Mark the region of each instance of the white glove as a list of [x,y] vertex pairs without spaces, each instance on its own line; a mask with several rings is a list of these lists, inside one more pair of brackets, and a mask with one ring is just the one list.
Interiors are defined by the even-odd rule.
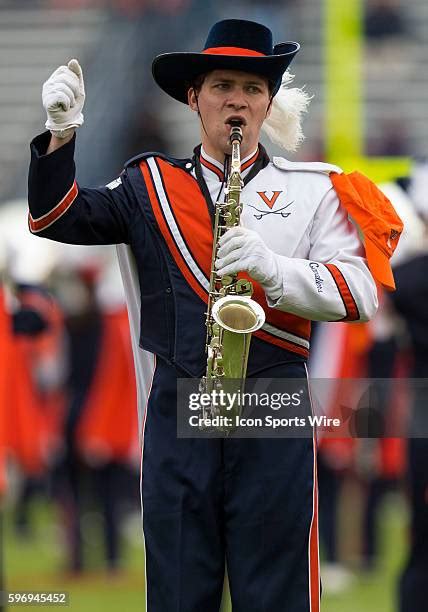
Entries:
[[243,227],[234,227],[227,231],[221,238],[219,242],[220,247],[215,265],[218,274],[222,275],[246,271],[256,281],[260,283],[265,291],[272,300],[277,300],[283,294],[283,277],[278,255],[269,249],[257,232]]
[[85,98],[85,91],[82,70],[77,60],[73,59],[69,61],[67,66],[63,65],[56,69],[44,84],[42,94],[43,105],[47,113],[47,120],[45,126],[54,135],[59,138],[65,138],[73,132],[75,128],[81,126],[84,120],[82,112]]

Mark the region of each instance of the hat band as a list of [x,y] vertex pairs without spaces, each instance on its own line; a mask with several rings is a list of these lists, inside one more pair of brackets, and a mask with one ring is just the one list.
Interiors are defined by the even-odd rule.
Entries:
[[208,48],[201,52],[204,54],[221,55],[249,56],[253,56],[254,57],[259,56],[266,57],[266,55],[262,53],[250,49],[235,47],[216,47],[212,48]]

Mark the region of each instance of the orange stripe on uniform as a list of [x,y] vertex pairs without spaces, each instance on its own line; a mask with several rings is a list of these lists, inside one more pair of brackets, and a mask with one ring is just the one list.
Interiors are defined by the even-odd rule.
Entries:
[[331,274],[335,282],[343,302],[346,311],[346,315],[341,321],[354,321],[359,320],[360,317],[358,307],[346,281],[343,275],[336,265],[332,264],[326,264],[326,267]]
[[184,171],[179,171],[163,160],[159,159],[158,164],[164,183],[165,191],[170,203],[174,202],[173,213],[184,240],[192,256],[207,279],[210,279],[213,240],[213,233],[211,220],[205,200],[197,185],[196,180],[189,174]]
[[277,337],[270,334],[261,329],[260,329],[253,334],[260,339],[280,347],[281,348],[298,354],[306,358],[309,356],[309,350],[299,345]]
[[189,269],[174,240],[167,223],[163,215],[162,211],[147,163],[144,161],[139,165],[142,172],[154,214],[160,230],[167,244],[171,254],[183,275],[196,294],[207,304],[208,299],[207,294],[197,281],[193,274]]
[[200,158],[201,164],[213,172],[217,175],[220,181],[223,181],[224,175],[222,171],[216,166],[207,160],[202,156]]
[[241,166],[241,172],[243,172],[245,170],[255,162],[259,155],[259,151],[258,148],[254,155]]
[[310,605],[310,612],[320,612],[320,573],[319,556],[318,513],[318,486],[317,473],[316,442],[315,435],[314,433],[313,444],[314,461],[313,474],[313,513],[309,537],[309,583]]
[[34,220],[30,213],[28,218],[30,231],[33,233],[39,232],[47,228],[60,218],[70,207],[78,195],[78,187],[76,181],[74,181],[72,186],[70,189],[58,204],[50,211],[44,215]]
[[[218,176],[220,180],[224,180],[224,175],[222,171],[216,166],[207,160],[201,155],[200,158],[201,164],[213,172]],[[241,165],[241,171],[242,172],[249,168],[257,159],[259,155],[259,151],[258,149],[251,158]]]

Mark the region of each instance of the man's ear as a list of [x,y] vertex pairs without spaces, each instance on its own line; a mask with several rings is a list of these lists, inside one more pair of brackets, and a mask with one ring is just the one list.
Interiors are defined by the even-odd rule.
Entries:
[[198,105],[197,96],[194,88],[190,87],[187,94],[189,107],[194,111],[198,112]]

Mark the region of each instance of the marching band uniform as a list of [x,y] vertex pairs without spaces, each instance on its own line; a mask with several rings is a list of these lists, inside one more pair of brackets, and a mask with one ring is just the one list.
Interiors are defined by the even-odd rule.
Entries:
[[[195,341],[194,316],[203,316],[212,245],[211,220],[212,209],[206,202],[201,187],[194,177],[195,159],[175,160],[158,155],[144,155],[129,161],[120,177],[101,190],[80,188],[74,180],[73,141],[51,155],[44,156],[50,135],[46,133],[33,140],[29,190],[30,229],[35,234],[71,244],[96,244],[125,243],[131,246],[140,276],[142,318],[140,343],[142,347],[174,363],[194,377],[204,371],[204,326],[200,331],[200,341]],[[308,356],[310,327],[308,319],[364,321],[371,317],[376,307],[375,285],[363,257],[362,246],[356,231],[339,202],[328,175],[336,168],[327,164],[295,163],[280,158],[260,160],[263,165],[245,186],[242,193],[243,204],[242,225],[258,232],[280,256],[282,283],[280,296],[274,300],[267,295],[267,330],[255,335],[266,342],[265,350],[275,351],[276,361],[289,361],[276,347],[292,353],[293,359]],[[219,168],[205,155],[201,157],[219,169],[215,183],[209,175],[215,173],[200,162],[210,194],[217,195],[221,181]],[[244,179],[257,164],[257,160],[243,173]],[[181,292],[184,299],[177,305],[176,293]],[[267,200],[272,192],[276,202]],[[262,360],[259,369],[267,366]]]
[[[284,612],[318,612],[320,594],[315,447],[312,439],[177,439],[176,390],[177,377],[201,377],[205,370],[205,315],[211,266],[213,203],[224,196],[224,168],[199,147],[192,158],[179,160],[148,152],[129,161],[118,178],[101,189],[83,189],[75,182],[74,139],[47,156],[49,132],[34,139],[29,179],[30,231],[57,241],[78,244],[127,244],[135,263],[135,275],[125,288],[140,301],[139,347],[156,355],[156,365],[144,417],[143,505],[146,558],[148,611],[218,612],[226,560],[234,612]],[[340,170],[327,164],[294,163],[280,157],[270,160],[261,145],[240,164],[243,180],[241,225],[260,236],[272,249],[275,272],[272,282],[263,285],[254,282],[254,296],[266,312],[266,324],[252,336],[247,376],[305,378],[310,335],[310,320],[366,321],[374,314],[377,305],[375,284],[366,263],[358,233],[341,206],[329,175]]]
[[[128,163],[120,178],[101,189],[81,189],[74,180],[73,141],[49,156],[44,156],[50,134],[44,134],[33,141],[30,177],[30,229],[39,235],[64,242],[84,244],[127,243],[131,247],[140,276],[141,308],[140,346],[158,356],[145,425],[143,491],[149,598],[152,585],[154,609],[169,609],[168,598],[186,597],[187,610],[204,606],[214,611],[218,605],[219,581],[224,569],[217,515],[207,519],[216,510],[220,512],[221,489],[220,468],[231,472],[234,486],[230,488],[228,504],[236,506],[247,497],[257,511],[242,535],[239,545],[251,550],[252,563],[263,563],[267,575],[274,531],[267,536],[270,543],[262,557],[257,551],[257,530],[261,517],[260,496],[272,499],[261,507],[272,508],[271,526],[284,521],[284,547],[276,553],[285,560],[268,579],[282,584],[271,603],[295,597],[296,610],[307,610],[310,590],[301,586],[312,582],[313,606],[318,597],[318,553],[314,522],[316,518],[316,493],[312,441],[245,440],[231,441],[176,440],[175,389],[177,373],[182,376],[201,376],[205,368],[204,348],[207,278],[212,246],[210,210],[195,176],[196,159],[174,160],[156,156],[142,156]],[[331,168],[324,164],[295,164],[279,157],[270,162],[261,149],[249,158],[256,158],[243,172],[244,181],[258,162],[260,169],[242,191],[242,224],[261,233],[283,258],[285,292],[266,308],[268,328],[253,337],[249,361],[248,375],[276,376],[304,378],[310,331],[308,317],[326,320],[368,320],[376,306],[374,284],[363,257],[355,229],[341,207],[328,175]],[[178,501],[184,479],[193,479],[195,487],[207,489],[213,508],[200,510],[206,525],[194,526],[183,512],[180,522],[171,510]],[[241,560],[227,556],[231,588],[237,588],[236,605],[250,611],[257,589],[268,590],[266,579],[252,579],[254,594],[245,582],[251,571]],[[213,548],[203,565],[217,556],[210,588],[209,572],[199,570],[195,580],[195,560],[181,558],[193,536],[202,556],[205,548],[202,532],[214,529]],[[223,181],[221,166],[202,152],[198,155],[204,181],[214,199]],[[193,583],[168,595],[168,585],[174,585],[173,567]],[[232,471],[251,463],[251,486],[234,476]],[[243,448],[260,446],[258,461],[248,458]],[[292,473],[294,490],[299,503],[291,503],[288,494]],[[298,549],[285,545],[294,529]],[[175,465],[177,482],[169,481],[170,465]],[[185,521],[187,534],[181,544],[177,539]],[[182,238],[182,251],[176,252],[177,235]],[[234,507],[230,521],[235,522],[240,514]],[[197,455],[206,456],[210,447],[209,461],[202,462]],[[192,608],[190,592],[198,590]],[[301,518],[301,530],[295,527],[298,514]],[[212,603],[202,598],[211,591]],[[304,520],[298,508],[307,508]],[[153,567],[163,568],[159,577]],[[272,484],[278,478],[284,485]]]

